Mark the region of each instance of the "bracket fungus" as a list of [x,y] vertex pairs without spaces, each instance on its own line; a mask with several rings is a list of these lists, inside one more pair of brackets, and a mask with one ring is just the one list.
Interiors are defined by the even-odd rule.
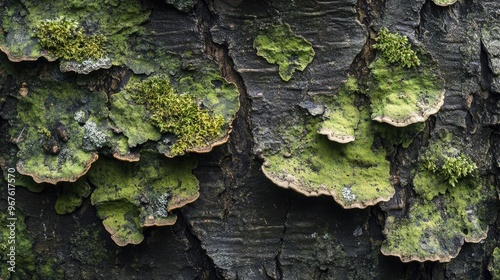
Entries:
[[290,25],[285,24],[268,27],[265,31],[264,34],[258,35],[253,42],[253,46],[257,51],[257,55],[264,57],[268,63],[278,64],[279,68],[279,74],[282,80],[289,81],[296,70],[303,71],[312,61],[315,53],[311,43],[301,36],[295,35],[291,30]]
[[360,117],[358,108],[356,106],[354,92],[358,90],[355,78],[350,77],[337,95],[333,97],[333,100],[324,101],[326,108],[323,117],[324,119],[319,128],[318,133],[327,136],[329,140],[341,143],[347,143],[355,140],[355,131],[357,128]]
[[466,157],[457,147],[461,145],[449,132],[437,134],[438,138],[433,138],[425,152],[420,155],[418,168],[413,181],[413,186],[417,196],[410,204],[407,212],[403,214],[389,213],[384,230],[386,237],[381,249],[383,254],[397,256],[404,262],[415,261],[431,261],[448,262],[458,255],[463,242],[477,243],[486,238],[491,216],[489,206],[497,200],[494,186],[490,186],[477,176],[470,176],[472,171],[477,167],[470,161],[463,161],[467,165],[474,168],[464,168],[470,172],[462,172],[462,164],[450,166],[446,163],[448,158]]
[[88,171],[92,163],[97,160],[98,155],[95,149],[85,149],[85,138],[98,135],[89,135],[85,128],[74,119],[75,111],[87,112],[89,118],[93,118],[97,120],[107,117],[107,110],[106,106],[107,98],[104,93],[90,93],[66,83],[57,84],[53,82],[49,82],[39,87],[32,87],[31,92],[28,97],[19,99],[17,105],[17,117],[11,121],[12,127],[10,131],[11,139],[19,147],[17,169],[19,173],[33,177],[34,181],[38,183],[44,182],[54,184],[63,181],[74,182]]
[[360,120],[355,133],[356,141],[345,144],[341,144],[330,141],[325,137],[317,133],[319,126],[318,120],[309,120],[302,126],[298,125],[292,129],[288,128],[285,137],[286,143],[278,153],[270,154],[264,154],[265,161],[262,167],[264,174],[272,181],[279,186],[293,189],[307,196],[331,195],[343,208],[364,208],[382,201],[388,201],[394,194],[394,189],[389,181],[389,163],[385,158],[385,150],[373,148],[373,134],[371,130],[371,122],[369,118],[369,111],[366,107],[360,109]]
[[[383,53],[378,53],[376,59],[369,66],[371,71],[369,76],[367,93],[371,100],[372,119],[381,122],[385,122],[398,127],[402,127],[419,122],[424,122],[431,115],[437,113],[443,104],[445,91],[444,85],[444,81],[440,76],[436,62],[432,60],[431,55],[418,52],[418,63],[412,62],[415,59],[405,58],[396,59],[393,57],[403,53],[394,50],[387,54]],[[403,46],[406,50],[405,44],[396,44]],[[406,52],[413,51],[409,48]],[[409,57],[413,54],[405,54]]]
[[122,246],[129,244],[137,244],[143,241],[142,228],[150,226],[162,226],[175,224],[176,215],[169,212],[174,209],[179,208],[197,199],[199,195],[199,184],[192,171],[197,165],[196,159],[189,157],[180,157],[169,159],[157,154],[147,153],[142,155],[140,161],[131,163],[108,159],[101,159],[95,163],[87,177],[96,188],[91,196],[91,203],[96,206],[98,216],[103,220],[103,224],[117,245]]
[[432,0],[432,2],[438,6],[440,6],[444,7],[452,5],[458,1],[456,0]]
[[487,237],[488,226],[486,205],[488,205],[488,200],[495,200],[495,191],[493,187],[484,185],[468,178],[459,182],[455,187],[451,188],[443,195],[437,197],[430,201],[420,197],[411,203],[406,214],[402,216],[387,216],[384,232],[386,239],[382,244],[381,250],[384,255],[398,256],[403,262],[416,261],[431,261],[448,262],[453,258],[457,256],[464,242],[478,243]]

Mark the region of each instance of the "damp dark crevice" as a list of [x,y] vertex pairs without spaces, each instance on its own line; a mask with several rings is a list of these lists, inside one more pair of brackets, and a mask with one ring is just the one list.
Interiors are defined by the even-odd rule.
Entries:
[[287,234],[287,226],[290,216],[292,201],[291,190],[286,191],[287,201],[287,209],[286,209],[283,221],[281,234],[278,248],[275,257],[276,275],[276,279],[279,280],[283,280],[283,274],[284,276],[283,270],[283,266],[281,262],[281,259],[284,245],[286,236]]
[[184,234],[188,241],[190,245],[189,253],[191,256],[191,258],[198,261],[199,267],[201,269],[200,274],[196,279],[205,280],[220,280],[225,279],[218,271],[216,266],[213,261],[210,257],[205,249],[203,249],[201,240],[195,235],[186,219],[181,211],[176,211],[178,218],[176,223],[184,229]]

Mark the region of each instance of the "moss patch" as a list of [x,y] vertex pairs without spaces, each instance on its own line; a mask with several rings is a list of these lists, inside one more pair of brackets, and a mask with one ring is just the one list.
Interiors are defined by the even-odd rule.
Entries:
[[86,173],[91,163],[97,159],[96,147],[85,148],[85,142],[94,143],[98,135],[90,134],[75,118],[75,112],[84,112],[97,120],[107,117],[107,110],[106,106],[107,98],[105,94],[89,92],[78,88],[68,83],[48,82],[39,87],[32,87],[28,96],[19,100],[17,104],[17,117],[14,121],[10,133],[19,148],[17,168],[19,173],[32,176],[37,183],[46,182],[54,184],[61,181],[74,181],[81,176]]
[[149,19],[150,11],[142,7],[140,2],[132,0],[118,1],[75,0],[69,1],[58,0],[42,2],[22,0],[10,2],[5,10],[0,13],[4,32],[0,38],[0,48],[9,55],[9,59],[14,61],[27,60],[34,60],[43,55],[50,57],[52,56],[42,52],[41,46],[35,35],[38,24],[48,19],[58,18],[62,16],[69,20],[78,22],[87,29],[84,31],[90,34],[99,33],[104,35],[107,39],[105,47],[114,64],[118,65],[126,62],[128,57],[134,54],[130,47],[129,41],[132,34],[140,34],[145,29],[140,25]]
[[307,195],[312,196],[324,194],[333,196],[336,201],[345,208],[363,208],[380,202],[389,200],[394,194],[394,190],[389,181],[389,163],[385,158],[385,151],[372,148],[373,136],[368,108],[360,108],[360,121],[355,132],[356,141],[345,144],[341,144],[330,141],[325,137],[316,133],[319,126],[319,120],[309,120],[304,125],[286,129],[284,133],[286,142],[279,153],[273,154],[263,154],[266,160],[262,168],[267,177],[280,186],[293,189]]
[[74,60],[81,62],[85,59],[99,59],[105,55],[104,46],[106,40],[104,36],[100,34],[87,35],[81,26],[75,21],[64,17],[60,17],[52,20],[48,19],[37,23],[35,35],[39,38],[39,43],[43,49],[50,50],[56,57],[68,60]]
[[257,55],[264,57],[269,63],[277,64],[279,67],[279,76],[285,81],[289,81],[296,70],[303,71],[309,63],[311,63],[315,54],[311,43],[304,38],[293,34],[288,24],[270,26],[264,34],[258,35],[253,42],[253,46],[257,51]]
[[95,163],[88,175],[89,180],[97,187],[91,197],[92,204],[96,205],[99,217],[103,219],[103,223],[115,242],[121,246],[140,243],[143,239],[141,227],[157,225],[169,225],[175,223],[176,217],[168,212],[173,209],[178,208],[195,200],[198,196],[198,182],[192,173],[192,169],[196,167],[196,160],[192,158],[181,158],[169,159],[162,156],[147,153],[142,156],[139,162],[129,163],[106,159],[102,159]]
[[381,52],[386,60],[391,63],[395,63],[408,68],[420,65],[420,61],[415,51],[413,51],[407,37],[394,33],[389,32],[387,28],[382,28],[377,35],[375,39],[376,43],[373,47]]
[[439,194],[443,194],[447,189],[455,186],[459,181],[472,176],[477,168],[477,165],[471,160],[469,156],[464,153],[465,148],[460,148],[462,145],[459,140],[454,138],[452,134],[447,132],[443,132],[434,138],[419,158],[419,168],[416,172],[414,180],[414,189],[420,195],[430,200]]
[[73,212],[79,207],[80,207],[84,199],[90,195],[92,190],[90,186],[83,178],[72,184],[68,183],[64,183],[60,185],[61,193],[57,200],[55,204],[55,209],[58,214],[68,214]]
[[329,140],[341,143],[347,143],[355,140],[355,131],[357,128],[360,117],[359,115],[359,111],[355,103],[356,101],[356,97],[355,92],[358,91],[357,83],[356,79],[351,77],[340,90],[339,93],[329,100],[325,100],[324,103],[326,107],[323,117],[324,119],[319,128],[318,133],[323,135],[327,135]]
[[488,265],[488,269],[492,276],[492,279],[495,280],[500,280],[500,248],[496,247],[498,248],[495,248],[491,256],[491,257],[490,261]]
[[382,123],[374,124],[374,129],[381,137],[390,142],[394,145],[402,145],[403,148],[408,148],[418,134],[423,131],[425,127],[425,123],[417,123],[409,125],[405,127],[395,127],[388,124]]
[[495,200],[495,192],[493,187],[485,185],[474,179],[461,180],[454,188],[449,188],[445,195],[438,196],[431,201],[419,198],[411,204],[406,215],[399,217],[390,216],[387,218],[384,232],[387,238],[382,245],[382,254],[397,256],[404,262],[415,261],[433,261],[448,262],[458,254],[464,241],[469,242],[478,242],[486,238],[488,228],[487,213],[491,209],[486,209],[489,201]]
[[406,126],[413,123],[425,121],[431,115],[437,113],[444,102],[444,81],[440,76],[436,64],[429,55],[421,55],[421,66],[409,68],[389,63],[383,56],[377,56],[376,60],[368,67],[372,70],[368,81],[368,88],[367,93],[371,100],[372,119],[381,122],[385,122],[397,127]]
[[[16,211],[15,232],[15,239],[11,239],[9,239],[10,235],[10,228],[6,227],[12,222],[7,219],[9,216],[4,213],[5,211],[0,214],[0,223],[1,227],[0,234],[0,255],[2,256],[2,260],[0,264],[0,278],[5,279],[31,279],[36,269],[35,264],[35,259],[33,253],[33,240],[26,228],[25,217],[18,211]],[[15,272],[13,273],[8,270],[10,266],[6,261],[9,257],[11,245],[15,247]],[[12,244],[12,240],[16,241]]]

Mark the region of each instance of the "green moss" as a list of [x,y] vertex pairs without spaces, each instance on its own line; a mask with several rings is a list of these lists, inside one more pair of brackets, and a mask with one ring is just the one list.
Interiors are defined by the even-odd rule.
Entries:
[[472,176],[477,169],[477,165],[467,155],[463,153],[463,149],[459,148],[464,145],[450,133],[446,132],[439,135],[431,141],[429,145],[419,158],[419,168],[416,172],[414,183],[414,189],[420,195],[430,200],[440,193],[442,194],[450,187],[456,186],[459,181]]
[[64,17],[60,17],[52,20],[48,19],[36,23],[36,29],[35,36],[39,38],[39,42],[42,48],[51,51],[56,57],[68,60],[75,60],[79,62],[88,59],[93,59],[97,60],[105,55],[104,46],[106,40],[104,36],[100,34],[87,35],[81,26],[75,21]]
[[74,183],[64,183],[60,185],[62,192],[58,198],[55,204],[55,209],[58,214],[68,214],[74,212],[77,208],[81,206],[83,200],[91,194],[91,188],[87,181],[82,178]]
[[[2,226],[0,232],[0,255],[2,256],[2,260],[0,264],[0,278],[7,280],[8,279],[16,280],[19,279],[32,279],[36,268],[35,265],[35,259],[33,253],[33,239],[27,230],[25,222],[25,217],[17,210],[14,217],[18,219],[15,221],[15,243],[9,243],[10,229],[6,226],[13,222],[12,220],[7,220],[12,216],[7,216],[6,211],[3,211],[0,215],[0,223]],[[10,247],[15,246],[15,272],[13,273],[8,270],[10,266],[6,261],[9,256],[7,255],[11,253]]]
[[37,276],[40,277],[36,279],[53,280],[60,280],[65,279],[65,276],[59,260],[55,259],[48,259],[37,265]]
[[498,247],[496,247],[493,252],[491,256],[490,263],[489,261],[488,269],[492,276],[492,279],[495,280],[500,280],[500,248]]
[[319,120],[308,120],[304,126],[298,126],[284,129],[285,144],[279,153],[273,154],[264,154],[266,162],[262,169],[268,177],[280,186],[294,189],[307,195],[316,195],[323,194],[332,195],[337,202],[345,208],[361,208],[388,200],[393,196],[394,190],[389,181],[389,163],[385,158],[385,151],[373,148],[373,136],[368,108],[361,108],[359,125],[355,132],[356,141],[345,144],[341,144],[330,141],[325,137],[316,133],[319,126]]
[[80,23],[87,28],[86,32],[90,34],[100,33],[108,39],[103,45],[115,65],[125,64],[128,58],[133,58],[137,53],[130,48],[130,41],[132,36],[145,32],[141,24],[148,20],[151,11],[143,8],[140,2],[133,0],[126,0],[117,2],[113,1],[82,0],[66,1],[58,0],[41,2],[37,1],[18,0],[10,3],[5,11],[0,12],[6,33],[0,37],[0,45],[5,47],[15,59],[27,58],[32,60],[42,56],[41,47],[35,35],[38,25],[48,19],[64,17]]
[[106,228],[112,235],[113,240],[119,245],[136,244],[142,241],[142,227],[156,225],[167,225],[175,222],[175,216],[168,213],[171,209],[180,207],[195,200],[198,196],[198,182],[191,172],[196,165],[196,160],[192,158],[182,158],[168,159],[163,156],[146,153],[142,156],[139,162],[129,163],[106,159],[101,159],[95,163],[88,175],[89,180],[96,188],[91,197],[91,203],[97,207],[98,214]]
[[375,39],[376,43],[373,47],[381,52],[387,61],[391,63],[396,63],[402,66],[409,68],[420,65],[420,61],[418,57],[416,52],[412,50],[407,37],[394,33],[389,32],[387,28],[382,28],[377,35]]
[[368,88],[367,93],[371,100],[372,119],[381,122],[385,122],[397,127],[406,126],[413,123],[425,121],[430,115],[437,113],[444,101],[444,83],[438,72],[437,66],[428,55],[422,57],[422,65],[409,69],[402,66],[391,64],[384,57],[378,56],[376,59],[369,67],[371,71],[368,82]]
[[165,0],[165,2],[173,5],[178,9],[182,11],[187,11],[191,10],[198,1],[196,0]]
[[[127,137],[127,143],[129,147],[134,147],[149,140],[158,141],[161,137],[161,131],[150,121],[151,113],[147,110],[146,106],[135,101],[129,90],[122,90],[122,91],[111,96],[111,106],[110,117],[123,134]],[[123,150],[124,146],[120,149]]]
[[191,150],[198,147],[208,146],[210,142],[221,136],[224,123],[223,117],[219,115],[212,115],[208,110],[202,109],[200,105],[192,95],[186,94],[176,94],[173,89],[167,77],[154,76],[139,83],[134,83],[128,84],[126,89],[131,95],[135,102],[145,106],[150,113],[151,111],[150,119],[152,124],[159,128],[160,132],[174,134],[177,138],[175,142],[170,148],[171,155],[177,155],[182,154],[187,150]]
[[491,201],[495,200],[494,188],[473,180],[463,180],[445,194],[431,201],[420,198],[411,204],[406,215],[402,216],[390,216],[386,219],[385,234],[387,239],[382,243],[382,252],[387,255],[399,256],[405,262],[414,260],[421,261],[435,261],[448,262],[457,255],[464,241],[469,242],[478,242],[487,237],[488,223],[486,216],[489,210],[486,205]]
[[355,103],[356,101],[356,97],[355,93],[358,89],[356,79],[351,76],[340,90],[339,93],[329,100],[330,98],[323,100],[326,108],[323,117],[323,121],[319,127],[318,133],[325,135],[327,135],[330,140],[342,143],[350,142],[355,140],[355,131],[357,128],[360,117],[359,115],[359,111]]
[[264,34],[258,35],[253,42],[253,46],[257,51],[257,55],[264,57],[269,63],[277,64],[279,67],[279,76],[285,81],[290,80],[295,70],[303,71],[312,61],[315,53],[312,47],[312,44],[302,37],[293,34],[288,24],[270,26]]
[[[108,111],[106,107],[107,97],[102,93],[92,93],[78,88],[68,83],[57,83],[47,82],[39,87],[32,87],[28,96],[19,100],[17,107],[18,114],[9,133],[16,139],[20,139],[17,143],[19,150],[17,156],[19,160],[17,166],[20,173],[31,176],[38,182],[47,182],[55,184],[60,181],[73,181],[85,173],[90,164],[97,158],[96,152],[85,149],[86,130],[75,119],[75,112],[82,111],[87,112],[90,116],[100,119],[107,117]],[[47,134],[38,131],[50,131],[51,138],[47,138]]]

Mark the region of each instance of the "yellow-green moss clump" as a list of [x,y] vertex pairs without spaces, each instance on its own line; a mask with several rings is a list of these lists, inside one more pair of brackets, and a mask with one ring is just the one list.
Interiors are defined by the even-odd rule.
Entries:
[[64,183],[60,185],[61,190],[55,205],[55,209],[58,214],[68,214],[73,212],[80,207],[84,199],[88,197],[91,194],[92,190],[90,186],[86,180],[83,178],[73,183]]
[[465,149],[460,149],[462,145],[458,139],[454,139],[451,133],[445,132],[438,135],[436,139],[432,140],[429,145],[419,158],[419,167],[416,172],[413,183],[415,191],[420,195],[428,200],[430,200],[440,194],[444,194],[449,187],[455,187],[459,181],[473,176],[478,166],[473,162],[469,156],[462,151]]
[[388,62],[398,64],[405,67],[409,68],[420,65],[420,61],[415,51],[412,50],[407,37],[396,33],[389,32],[387,28],[382,28],[377,35],[375,39],[376,43],[373,47],[381,52]]
[[87,35],[82,27],[74,20],[63,17],[60,17],[52,20],[48,19],[39,22],[36,26],[36,30],[35,34],[38,39],[42,48],[50,51],[58,58],[69,60],[75,60],[79,62],[88,59],[93,59],[97,60],[105,55],[104,46],[106,42],[106,38],[101,34]]
[[197,164],[195,159],[186,157],[170,159],[160,155],[147,153],[142,155],[139,162],[130,163],[107,159],[102,159],[95,163],[87,177],[96,188],[91,196],[91,203],[96,206],[98,215],[103,220],[103,224],[117,245],[121,246],[140,243],[143,239],[142,231],[143,227],[170,225],[176,222],[176,216],[168,212],[196,200],[199,195],[199,184],[196,178],[192,173]]
[[269,63],[273,63],[279,65],[279,76],[285,81],[290,80],[295,70],[303,71],[312,61],[315,54],[311,43],[304,38],[293,34],[288,24],[282,24],[269,27],[264,34],[258,35],[253,42],[253,46],[257,51],[257,55],[264,57]]
[[132,147],[150,140],[158,141],[157,150],[170,157],[182,154],[188,151],[201,152],[210,151],[213,146],[227,141],[231,123],[239,107],[239,94],[235,85],[228,82],[220,76],[214,68],[208,67],[203,70],[184,73],[177,82],[175,89],[171,84],[169,78],[165,76],[154,76],[142,81],[131,81],[124,90],[112,97],[112,107],[110,116],[120,130],[128,139],[128,145]]
[[293,189],[308,196],[331,195],[343,208],[364,208],[382,201],[388,201],[394,194],[394,189],[389,180],[389,163],[385,158],[385,150],[372,147],[374,139],[369,116],[369,111],[366,107],[360,109],[359,122],[354,134],[356,141],[344,144],[329,141],[325,136],[317,134],[319,126],[319,120],[310,120],[301,125],[283,128],[285,143],[278,153],[264,153],[265,162],[262,168],[266,176],[279,186]]

